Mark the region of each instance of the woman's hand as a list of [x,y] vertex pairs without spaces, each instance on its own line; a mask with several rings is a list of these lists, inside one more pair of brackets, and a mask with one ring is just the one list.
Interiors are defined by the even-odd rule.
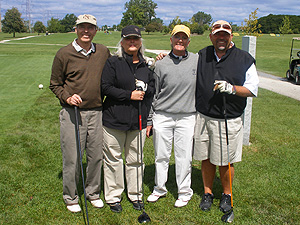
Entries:
[[145,93],[144,91],[134,90],[133,92],[132,90],[131,96],[131,100],[135,100],[138,101],[143,100]]

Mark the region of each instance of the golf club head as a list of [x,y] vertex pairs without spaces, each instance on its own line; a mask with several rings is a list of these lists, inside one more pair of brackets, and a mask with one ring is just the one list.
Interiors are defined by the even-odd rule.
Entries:
[[138,218],[138,222],[141,223],[146,223],[151,221],[151,220],[147,213],[144,211]]
[[230,211],[222,216],[221,220],[226,223],[230,223],[233,222],[234,218],[234,213],[232,208]]

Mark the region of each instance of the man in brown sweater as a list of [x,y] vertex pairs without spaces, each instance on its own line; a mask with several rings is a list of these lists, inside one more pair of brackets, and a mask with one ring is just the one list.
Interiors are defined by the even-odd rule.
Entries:
[[81,209],[78,203],[79,198],[78,195],[77,185],[79,178],[79,169],[76,146],[75,129],[75,119],[74,106],[77,106],[80,114],[79,121],[79,128],[81,143],[81,149],[86,151],[87,160],[86,177],[86,190],[87,198],[95,208],[103,208],[103,203],[100,197],[100,190],[101,170],[103,154],[102,151],[102,102],[100,85],[102,70],[108,57],[110,57],[110,52],[106,47],[100,44],[91,43],[96,33],[96,19],[94,16],[85,14],[78,17],[75,30],[77,34],[77,38],[71,43],[58,51],[53,61],[51,78],[49,87],[59,100],[62,107],[59,117],[60,119],[60,137],[63,162],[63,198],[68,210],[72,212],[80,212]]

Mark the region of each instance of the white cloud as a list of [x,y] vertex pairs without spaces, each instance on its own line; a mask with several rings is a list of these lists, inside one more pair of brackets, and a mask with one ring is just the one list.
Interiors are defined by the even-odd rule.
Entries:
[[[267,0],[263,1],[259,0],[255,0],[251,1],[247,0],[212,1],[196,0],[178,1],[170,0],[153,0],[158,6],[155,11],[158,17],[162,19],[166,25],[178,15],[182,21],[188,21],[193,15],[199,11],[201,11],[211,15],[214,21],[220,19],[224,19],[239,25],[244,19],[248,18],[249,14],[258,8],[257,16],[259,17],[266,16],[270,14],[278,14],[299,15],[299,9],[300,9],[298,0],[289,0],[288,2],[285,0]],[[65,15],[74,13],[77,16],[84,13],[88,13],[94,15],[99,22],[99,25],[108,25],[119,24],[123,15],[125,2],[130,0],[59,0],[31,0],[30,10],[31,12],[31,18],[34,22],[38,20],[43,21],[44,23],[52,17],[62,19]],[[3,17],[7,9],[11,9],[13,6],[18,8],[21,13],[23,18],[26,18],[26,0],[1,0],[1,13]]]

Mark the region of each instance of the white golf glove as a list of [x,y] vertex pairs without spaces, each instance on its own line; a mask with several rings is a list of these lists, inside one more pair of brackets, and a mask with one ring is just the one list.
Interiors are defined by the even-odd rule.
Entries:
[[222,93],[233,94],[233,85],[225,81],[221,80],[215,80],[214,85],[214,91],[218,90]]
[[148,87],[147,83],[143,82],[144,81],[138,80],[136,78],[136,88],[137,90],[141,90],[145,92],[147,91],[147,85]]
[[146,63],[147,64],[149,69],[154,69],[155,67],[155,59],[153,58],[144,56]]

